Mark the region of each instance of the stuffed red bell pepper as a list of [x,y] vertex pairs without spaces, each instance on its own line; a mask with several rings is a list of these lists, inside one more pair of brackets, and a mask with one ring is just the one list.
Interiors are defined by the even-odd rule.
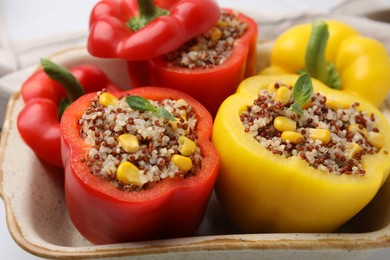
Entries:
[[120,91],[121,89],[111,84],[106,75],[98,68],[92,65],[85,64],[76,66],[69,71],[62,67],[47,60],[41,60],[42,68],[39,69],[24,82],[21,88],[21,96],[26,104],[18,115],[17,122],[17,126],[20,134],[23,139],[39,158],[53,165],[62,167],[60,148],[60,126],[59,122],[62,113],[69,104],[83,94],[100,90],[105,89],[109,91]]
[[61,122],[62,158],[65,170],[65,193],[68,211],[75,226],[81,234],[94,244],[103,244],[174,237],[187,236],[195,232],[201,222],[219,170],[219,156],[210,141],[212,124],[211,115],[202,105],[190,96],[175,90],[157,87],[144,87],[118,93],[101,92],[88,94],[80,98],[64,112]]
[[237,87],[242,80],[247,77],[255,74],[256,45],[257,37],[257,25],[255,21],[241,13],[228,9],[222,9],[222,14],[218,22],[208,31],[190,40],[176,50],[146,61],[136,63],[131,61],[128,62],[128,69],[134,87],[147,85],[166,86],[182,91],[191,95],[205,105],[210,112],[214,116],[223,100],[235,92]]
[[107,0],[102,0],[96,4],[91,13],[90,18],[90,31],[88,39],[88,51],[95,56],[105,58],[119,58],[127,60],[143,60],[159,56],[166,53],[174,50],[190,39],[210,29],[220,16],[220,8],[214,0],[122,0],[113,1]]

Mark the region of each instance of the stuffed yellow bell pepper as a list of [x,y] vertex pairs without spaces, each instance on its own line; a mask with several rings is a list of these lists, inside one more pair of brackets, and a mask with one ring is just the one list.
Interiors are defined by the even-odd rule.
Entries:
[[385,47],[377,40],[360,35],[357,31],[348,25],[342,22],[334,20],[328,21],[319,21],[312,24],[300,24],[289,29],[279,36],[275,42],[271,55],[271,66],[263,70],[260,74],[275,74],[296,73],[302,70],[308,71],[312,77],[318,79],[330,87],[340,89],[357,94],[364,98],[376,106],[379,106],[385,99],[390,89],[390,68],[389,55]]
[[367,205],[376,194],[388,176],[390,169],[390,127],[386,119],[376,107],[361,98],[342,91],[329,88],[306,74],[305,78],[292,75],[259,75],[248,78],[241,83],[236,92],[225,100],[217,113],[213,129],[212,141],[221,156],[221,166],[216,185],[216,194],[227,215],[235,227],[244,232],[333,232]]

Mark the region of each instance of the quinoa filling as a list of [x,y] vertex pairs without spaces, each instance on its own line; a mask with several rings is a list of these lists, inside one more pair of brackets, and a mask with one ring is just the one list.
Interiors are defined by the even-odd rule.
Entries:
[[177,66],[191,69],[196,68],[208,68],[222,64],[231,56],[235,40],[239,39],[243,35],[246,30],[247,26],[246,22],[242,22],[237,19],[238,13],[229,13],[223,10],[221,17],[214,27],[207,32],[190,40],[178,49],[163,56],[167,62],[168,61],[171,66]]
[[293,156],[297,156],[306,161],[311,167],[338,175],[343,174],[364,176],[366,172],[362,166],[361,160],[363,155],[379,153],[382,143],[382,135],[376,125],[376,118],[374,113],[368,113],[364,111],[358,111],[359,103],[355,103],[347,107],[342,107],[327,101],[327,98],[319,93],[314,94],[304,107],[302,116],[289,109],[293,102],[291,96],[283,101],[279,100],[280,94],[279,90],[288,91],[293,88],[278,82],[265,89],[260,90],[258,97],[251,106],[241,113],[240,119],[247,133],[251,135],[264,147],[271,152],[288,158]]
[[[141,111],[131,109],[124,96],[117,99],[108,93],[100,92],[91,101],[89,106],[79,120],[80,130],[80,135],[90,147],[88,154],[82,160],[87,166],[91,174],[110,182],[118,188],[125,191],[137,191],[150,188],[158,182],[166,178],[180,177],[185,178],[196,175],[201,166],[202,159],[196,133],[197,119],[193,109],[183,99],[177,100],[167,99],[159,101],[149,101],[153,106],[165,108],[176,120],[172,121],[157,115],[151,111]],[[109,94],[108,102],[102,97]],[[112,96],[114,101],[110,100]]]

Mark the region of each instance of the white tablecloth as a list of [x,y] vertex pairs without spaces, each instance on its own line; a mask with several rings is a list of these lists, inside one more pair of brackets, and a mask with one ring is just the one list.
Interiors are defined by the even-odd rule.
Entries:
[[[24,68],[37,65],[39,59],[67,47],[78,45],[84,45],[88,28],[88,18],[90,10],[97,0],[82,1],[78,0],[59,0],[55,1],[43,0],[26,1],[0,0],[0,118],[0,128],[2,124],[6,104],[11,94],[19,89],[19,86],[15,86],[8,82],[9,74]],[[375,37],[383,41],[390,51],[390,28],[387,23],[367,21],[362,25],[360,18],[356,19],[349,16],[370,17],[383,19],[379,12],[385,10],[390,10],[390,0],[360,0],[355,1],[337,0],[318,1],[314,0],[280,0],[276,1],[260,0],[218,0],[221,6],[235,8],[254,18],[260,25],[260,38],[272,38],[293,23],[314,18],[318,15],[347,15],[350,21],[363,26],[365,31],[369,31]],[[5,211],[3,206],[0,206],[0,259],[32,259],[36,257],[22,250],[12,239],[6,227]],[[382,251],[380,255],[374,255],[380,259],[386,251]]]

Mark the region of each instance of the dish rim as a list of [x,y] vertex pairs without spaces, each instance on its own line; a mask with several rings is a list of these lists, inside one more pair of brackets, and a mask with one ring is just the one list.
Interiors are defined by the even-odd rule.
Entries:
[[[71,247],[55,245],[48,243],[54,247],[39,246],[24,236],[21,228],[18,223],[15,213],[12,208],[11,199],[4,190],[3,177],[3,166],[0,169],[0,196],[4,202],[6,216],[7,228],[15,242],[23,249],[35,255],[47,258],[68,258],[81,257],[85,258],[147,255],[171,253],[188,253],[196,251],[215,251],[266,250],[356,250],[360,251],[390,247],[390,219],[388,224],[379,230],[369,232],[353,233],[297,233],[257,234],[238,234],[199,236],[192,237],[147,241],[134,243],[124,243],[111,245]],[[4,155],[8,139],[12,126],[12,116],[15,111],[15,103],[21,98],[20,91],[16,91],[11,97],[7,105],[0,143],[0,165],[3,165]],[[65,54],[69,52],[85,52],[85,47],[75,47],[62,50],[49,57],[57,57]],[[388,100],[385,103],[385,108],[390,109],[390,104]],[[386,184],[390,185],[389,179]]]

